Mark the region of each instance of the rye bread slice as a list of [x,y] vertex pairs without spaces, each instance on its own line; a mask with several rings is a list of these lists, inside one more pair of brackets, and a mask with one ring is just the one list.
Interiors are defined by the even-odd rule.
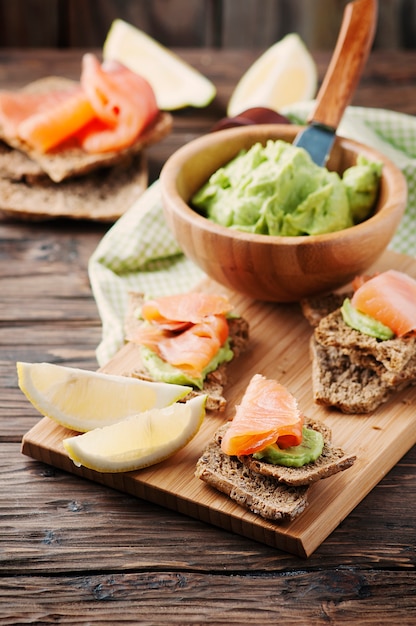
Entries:
[[[228,363],[222,363],[216,370],[208,374],[201,390],[194,388],[182,401],[188,400],[193,397],[202,394],[207,396],[206,408],[207,412],[224,412],[227,403],[224,394],[224,390],[228,381]],[[234,354],[234,358],[238,358],[242,352],[246,350],[249,340],[249,326],[246,320],[241,317],[237,317],[228,319],[230,344]],[[138,317],[138,313],[144,301],[144,297],[142,293],[134,292],[129,292],[129,302],[124,326],[126,341],[129,341],[129,337],[134,336],[134,330],[143,323]],[[128,374],[144,380],[153,380],[141,361],[139,345],[137,347],[137,366]]]
[[416,382],[416,337],[396,338],[382,341],[359,332],[345,324],[339,308],[345,297],[352,295],[347,292],[326,295],[302,301],[302,310],[306,318],[314,328],[310,346],[310,351],[312,362],[312,382],[314,399],[317,404],[336,408],[345,413],[369,413],[392,398],[393,394]]
[[39,165],[22,152],[11,147],[0,140],[0,177],[11,182],[24,182],[29,184],[48,179],[46,174]]
[[[360,357],[372,357],[374,361],[381,365],[388,371],[399,375],[399,381],[415,379],[416,375],[416,336],[398,337],[382,341],[353,329],[344,322],[341,311],[338,309],[323,317],[314,331],[316,341],[326,347],[336,347],[344,354],[351,355],[354,362],[360,363]],[[364,363],[369,364],[368,360]]]
[[353,363],[348,355],[342,353],[334,346],[325,347],[316,342],[312,336],[311,343],[313,400],[319,405],[336,408],[347,414],[364,414],[375,410],[382,404],[388,401],[393,394],[406,385],[394,387],[383,381],[376,371]]
[[[112,166],[98,169],[84,176],[68,179],[58,183],[53,182],[46,174],[37,172],[37,165],[22,153],[16,150],[5,148],[12,157],[6,170],[0,171],[0,210],[2,214],[28,220],[39,220],[61,218],[85,219],[106,222],[114,222],[125,212],[146,189],[148,180],[145,154],[141,153],[129,156],[124,161]],[[14,173],[9,172],[12,163],[16,165]],[[0,151],[0,166],[4,151]],[[30,168],[31,162],[36,167]]]
[[[0,125],[0,138],[10,146],[21,151],[33,160],[56,183],[72,177],[84,175],[98,168],[107,167],[117,164],[128,156],[140,153],[145,147],[157,142],[170,133],[173,120],[171,114],[161,111],[154,122],[148,127],[144,131],[133,145],[123,150],[97,154],[90,154],[81,149],[73,140],[69,140],[50,152],[42,153],[33,148]],[[34,93],[44,93],[55,90],[67,90],[74,87],[74,81],[60,77],[50,76],[33,82],[23,88],[21,92]]]
[[236,458],[223,453],[220,446],[221,429],[207,446],[196,465],[195,476],[224,494],[240,505],[265,519],[280,521],[292,520],[299,516],[306,508],[308,504],[307,494],[308,486],[295,487],[286,485],[270,477],[261,475],[253,472]]
[[330,428],[322,422],[317,421],[306,417],[304,423],[306,427],[312,429],[321,433],[324,439],[324,445],[322,453],[318,459],[301,467],[287,467],[276,465],[260,460],[255,459],[252,455],[238,457],[240,461],[252,471],[265,476],[270,476],[286,484],[294,486],[308,485],[321,479],[323,479],[345,470],[352,466],[356,459],[356,455],[346,454],[342,448],[334,446],[332,442],[332,434]]

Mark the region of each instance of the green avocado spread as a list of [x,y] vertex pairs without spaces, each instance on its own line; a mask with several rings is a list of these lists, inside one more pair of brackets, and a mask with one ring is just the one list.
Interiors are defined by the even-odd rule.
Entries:
[[280,465],[290,467],[300,467],[316,460],[322,453],[324,445],[324,440],[321,433],[310,428],[303,427],[302,432],[302,440],[301,444],[283,449],[276,444],[269,445],[262,450],[253,454],[255,459],[270,463],[276,465]]
[[231,161],[216,171],[192,198],[191,203],[195,209],[213,221],[221,225],[250,233],[285,236],[314,235],[342,230],[366,219],[371,213],[378,193],[382,164],[370,162],[360,154],[356,165],[345,171],[342,178],[337,173],[316,165],[306,151],[282,140],[268,140],[265,146],[258,142],[248,150],[243,150]]
[[153,379],[164,382],[185,385],[190,385],[199,389],[202,389],[204,381],[208,373],[216,370],[221,363],[231,361],[234,355],[228,340],[225,343],[219,350],[215,356],[204,369],[201,377],[197,378],[189,376],[179,368],[175,367],[164,361],[154,352],[149,348],[144,346],[140,346],[141,356],[143,364]]
[[346,298],[341,308],[341,313],[344,321],[348,326],[365,334],[381,340],[386,340],[394,337],[394,332],[388,327],[374,318],[357,310],[353,307],[349,298]]

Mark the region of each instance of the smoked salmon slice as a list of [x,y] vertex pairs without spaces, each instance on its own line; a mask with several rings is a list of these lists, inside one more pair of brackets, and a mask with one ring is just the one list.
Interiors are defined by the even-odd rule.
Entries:
[[221,448],[223,452],[231,456],[248,455],[261,450],[268,445],[277,443],[281,448],[298,445],[302,442],[303,417],[299,409],[295,397],[282,385],[276,381],[267,378],[257,373],[252,378],[244,394],[240,404],[236,408],[236,413],[221,442]]
[[46,93],[22,92],[14,92],[4,91],[0,92],[0,122],[4,132],[8,136],[12,137],[18,135],[19,125],[32,116],[42,115],[52,110],[57,107],[63,102],[78,94],[82,90],[77,86],[73,88],[65,90],[59,90]]
[[147,347],[158,355],[165,362],[180,369],[190,376],[196,378],[200,378],[206,368],[227,340],[229,333],[229,327],[226,315],[233,307],[225,297],[193,292],[191,293],[174,295],[146,301],[142,307],[141,314],[144,321],[136,330],[134,334],[127,337],[129,341]]
[[156,348],[162,359],[173,366],[177,367],[186,373],[190,376],[198,378],[202,375],[204,370],[215,356],[228,337],[229,329],[228,324],[225,318],[221,316],[209,316],[205,321],[193,325],[180,334],[176,336],[165,338],[158,344]]
[[41,111],[26,118],[19,124],[18,131],[19,136],[30,145],[41,152],[46,152],[50,150],[77,133],[95,118],[95,112],[88,99],[82,89],[78,89],[52,107],[46,107],[48,95],[44,96],[45,101]]
[[0,122],[7,137],[17,137],[41,152],[47,152],[59,146],[67,139],[74,138],[85,151],[91,153],[100,153],[119,150],[129,147],[155,118],[158,113],[158,109],[154,93],[149,83],[143,78],[119,63],[113,61],[101,64],[96,56],[90,53],[83,56],[80,81],[72,89],[42,93],[8,92],[0,92]]
[[95,112],[99,122],[84,130],[80,138],[82,147],[88,152],[104,152],[122,149],[132,144],[143,130],[147,126],[154,120],[159,110],[153,90],[149,83],[142,77],[115,61],[107,62],[102,66],[95,55],[89,53],[84,55],[82,65],[81,84]]
[[416,281],[406,274],[395,270],[387,270],[363,282],[354,293],[350,303],[358,310],[379,321],[388,327],[399,337],[416,330]]
[[178,329],[191,323],[198,323],[204,320],[205,317],[213,315],[225,315],[231,311],[233,307],[226,297],[210,294],[195,292],[168,296],[146,301],[141,310],[141,314],[144,319],[152,323],[156,323],[164,328],[172,330]]

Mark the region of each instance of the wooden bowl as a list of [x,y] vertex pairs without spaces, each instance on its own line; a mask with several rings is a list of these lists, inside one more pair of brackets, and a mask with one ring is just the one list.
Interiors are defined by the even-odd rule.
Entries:
[[183,146],[168,159],[162,170],[160,179],[165,218],[184,254],[196,264],[211,278],[229,288],[263,301],[289,302],[335,289],[349,282],[357,275],[366,271],[384,251],[392,238],[406,207],[407,187],[403,174],[390,160],[371,148],[349,139],[337,137],[327,168],[341,173],[356,162],[358,153],[384,163],[379,197],[374,214],[361,224],[334,233],[312,236],[283,237],[244,233],[218,225],[199,214],[189,206],[189,199],[207,180],[212,173],[229,161],[243,148],[247,149],[258,141],[264,143],[269,139],[282,139],[291,143],[301,127],[293,125],[260,125],[228,129],[206,135]]

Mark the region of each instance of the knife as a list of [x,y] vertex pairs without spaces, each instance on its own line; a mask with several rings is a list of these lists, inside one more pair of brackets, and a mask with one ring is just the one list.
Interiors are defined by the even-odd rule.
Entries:
[[315,106],[307,120],[308,124],[307,128],[299,132],[293,143],[309,152],[314,162],[321,166],[325,165],[335,139],[336,131],[345,110],[352,98],[368,58],[375,35],[378,11],[378,0],[355,0],[346,5],[340,30],[332,58],[316,99]]

